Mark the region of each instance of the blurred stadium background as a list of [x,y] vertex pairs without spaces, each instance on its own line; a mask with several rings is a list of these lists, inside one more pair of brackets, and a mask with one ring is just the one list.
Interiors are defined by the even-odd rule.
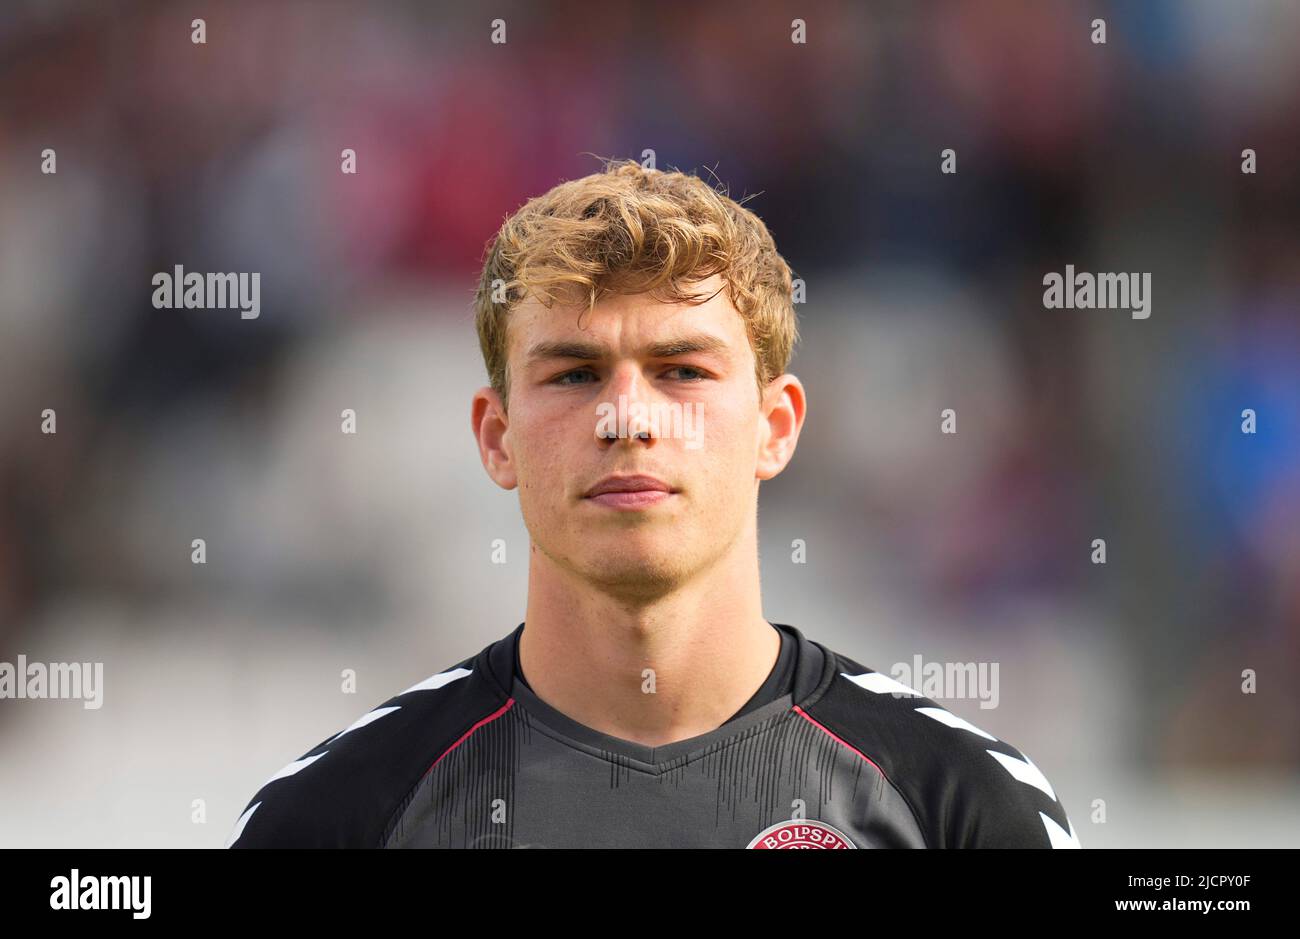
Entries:
[[[1085,846],[1300,846],[1300,3],[1145,0],[1141,2],[528,4],[225,2],[9,2],[0,7],[0,660],[105,662],[102,709],[70,701],[0,701],[0,846],[221,846],[250,796],[275,771],[391,695],[505,635],[524,615],[527,543],[515,493],[498,491],[480,467],[468,424],[470,394],[486,382],[469,308],[482,248],[506,214],[553,184],[598,170],[598,156],[642,157],[718,180],[764,219],[807,291],[794,367],[810,392],[809,421],[792,467],[761,490],[760,526],[766,614],[881,671],[911,660],[1000,663],[1000,707],[942,703],[1025,751],[1053,781]],[[1116,311],[1044,310],[1041,277],[1065,266],[1153,273],[1151,319]],[[151,307],[153,272],[261,271],[261,315]],[[959,408],[958,436],[937,433],[942,408]],[[507,540],[510,564],[488,563],[494,538]],[[1239,433],[1242,408],[1259,412],[1257,435]],[[958,175],[939,174],[939,152],[957,151]],[[58,435],[39,433],[42,409],[58,411]],[[357,411],[357,436],[339,433],[340,410]],[[339,173],[341,149],[357,150],[358,174]],[[190,564],[190,541],[207,539],[208,564]],[[807,20],[808,45],[790,43],[792,18]],[[487,41],[495,16],[508,22],[506,45]],[[189,41],[194,16],[207,19],[207,45]],[[1089,42],[1093,17],[1107,19],[1107,44]],[[1239,172],[1245,147],[1258,151],[1259,173]],[[44,148],[57,150],[57,175],[39,173]],[[808,564],[789,563],[795,538],[807,539]],[[1089,563],[1096,537],[1107,539],[1108,564]],[[1245,668],[1258,670],[1258,694],[1240,693]],[[357,670],[357,693],[340,693],[342,670]]]

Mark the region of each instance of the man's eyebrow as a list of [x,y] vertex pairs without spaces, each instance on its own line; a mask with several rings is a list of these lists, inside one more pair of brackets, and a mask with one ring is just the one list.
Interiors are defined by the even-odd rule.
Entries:
[[727,359],[729,352],[728,342],[710,334],[698,333],[668,340],[652,345],[648,351],[650,356],[656,358],[669,358],[694,353],[715,354]]
[[[728,345],[726,341],[710,334],[699,333],[674,338],[655,343],[646,349],[646,354],[652,358],[670,358],[693,353],[714,354],[728,358]],[[528,362],[559,358],[567,358],[591,361],[600,360],[608,354],[608,347],[603,344],[578,340],[542,341],[534,345],[526,356]]]
[[529,363],[548,359],[569,358],[587,360],[598,360],[603,357],[607,347],[594,343],[579,341],[544,341],[534,345],[528,352],[526,359]]

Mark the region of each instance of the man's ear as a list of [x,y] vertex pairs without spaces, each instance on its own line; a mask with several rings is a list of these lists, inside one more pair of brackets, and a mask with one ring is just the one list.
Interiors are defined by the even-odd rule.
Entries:
[[765,389],[760,403],[762,422],[756,468],[756,477],[761,480],[773,478],[781,472],[793,457],[799,434],[805,418],[807,405],[805,391],[799,379],[792,374],[786,373],[772,380]]
[[479,448],[481,460],[488,474],[497,485],[507,490],[515,488],[518,482],[508,439],[509,420],[504,403],[496,391],[488,385],[476,391],[472,401],[471,424]]

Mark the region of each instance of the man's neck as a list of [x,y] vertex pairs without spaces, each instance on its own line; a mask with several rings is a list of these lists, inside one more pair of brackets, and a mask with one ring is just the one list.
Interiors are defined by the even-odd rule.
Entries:
[[656,599],[633,604],[599,591],[562,569],[534,546],[531,552],[527,611],[519,646],[519,665],[532,691],[547,704],[576,721],[600,732],[649,746],[660,746],[715,730],[745,704],[762,685],[776,663],[781,644],[779,632],[762,617],[756,551],[747,552],[748,561],[725,558],[703,575]]

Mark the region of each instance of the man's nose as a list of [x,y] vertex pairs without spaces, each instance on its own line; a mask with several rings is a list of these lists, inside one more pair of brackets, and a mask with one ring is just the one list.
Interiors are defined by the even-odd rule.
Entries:
[[607,440],[624,437],[647,440],[652,439],[654,427],[648,417],[651,404],[652,390],[636,363],[619,363],[612,371],[601,403],[605,405],[604,412],[613,416],[613,420],[605,422],[599,435]]

